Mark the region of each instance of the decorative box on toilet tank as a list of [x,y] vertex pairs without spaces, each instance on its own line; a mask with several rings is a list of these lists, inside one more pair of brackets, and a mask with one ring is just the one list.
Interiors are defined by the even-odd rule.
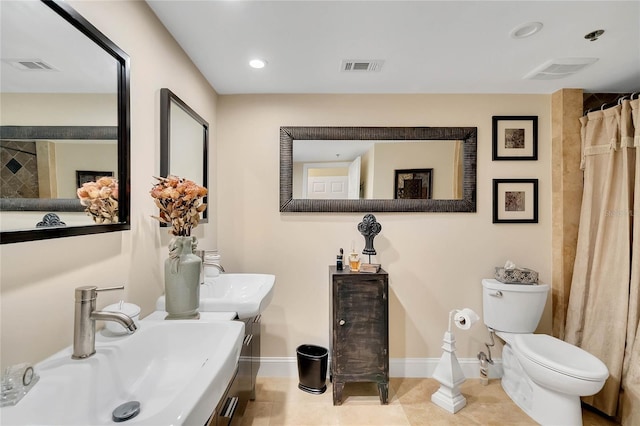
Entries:
[[388,333],[388,273],[381,269],[376,273],[351,272],[347,268],[339,272],[335,266],[330,266],[330,350],[331,358],[329,371],[333,386],[333,405],[342,404],[342,393],[346,382],[373,382],[377,383],[381,403],[387,405],[389,374]]

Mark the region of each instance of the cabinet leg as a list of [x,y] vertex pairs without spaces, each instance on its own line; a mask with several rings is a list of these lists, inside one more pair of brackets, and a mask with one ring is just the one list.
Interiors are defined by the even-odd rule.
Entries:
[[335,382],[334,380],[333,385],[333,405],[341,405],[342,403],[342,395],[344,386],[344,382]]
[[388,383],[378,383],[378,386],[381,403],[385,405],[388,404]]

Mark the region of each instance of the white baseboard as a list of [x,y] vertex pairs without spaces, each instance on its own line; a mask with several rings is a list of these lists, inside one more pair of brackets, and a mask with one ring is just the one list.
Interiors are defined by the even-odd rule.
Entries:
[[[440,359],[438,358],[391,358],[389,361],[389,377],[431,378]],[[297,357],[261,357],[261,365],[258,374],[261,377],[298,377],[297,362]],[[480,365],[478,359],[474,358],[457,358],[460,366],[466,378],[480,378]],[[489,378],[498,378],[502,376],[502,359],[494,359],[494,364],[489,366]]]

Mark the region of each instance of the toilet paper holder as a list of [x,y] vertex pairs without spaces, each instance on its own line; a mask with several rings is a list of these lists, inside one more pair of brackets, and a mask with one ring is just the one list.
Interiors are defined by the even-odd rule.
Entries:
[[462,309],[454,309],[449,312],[449,318],[448,329],[444,334],[442,349],[443,353],[432,377],[439,382],[441,386],[431,397],[431,401],[442,408],[453,414],[463,408],[466,404],[466,398],[461,394],[460,385],[466,380],[455,354],[455,337],[452,332],[452,325],[455,324],[457,328],[464,330],[468,330],[479,320],[479,316],[472,310],[468,308]]
[[464,308],[460,310],[456,309],[450,311],[449,316],[449,321],[448,332],[452,332],[452,324],[455,324],[457,328],[464,330],[470,329],[473,325],[479,321],[479,317],[472,309],[468,308]]

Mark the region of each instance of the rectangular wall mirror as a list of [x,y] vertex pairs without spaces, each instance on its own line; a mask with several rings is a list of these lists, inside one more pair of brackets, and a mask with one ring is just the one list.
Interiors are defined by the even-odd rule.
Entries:
[[476,142],[477,128],[473,127],[280,127],[280,211],[285,212],[474,212],[476,208]]
[[[2,2],[0,45],[1,58],[0,65],[0,139],[2,184],[0,188],[0,243],[8,243],[125,230],[130,228],[129,161],[130,114],[129,109],[129,56],[64,1],[47,1]],[[117,223],[97,224],[84,211],[76,194],[78,177],[88,178],[87,172],[115,176],[119,181],[118,210]],[[49,213],[57,215],[61,222],[43,221],[43,216]]]
[[[161,131],[160,172],[162,177],[173,175],[188,179],[206,188],[208,184],[208,134],[209,126],[207,122],[182,100],[167,88],[161,88],[161,110],[160,115]],[[201,222],[206,222],[208,215],[208,206],[202,214]],[[160,226],[168,226],[161,222]],[[207,203],[207,196],[203,201]]]

